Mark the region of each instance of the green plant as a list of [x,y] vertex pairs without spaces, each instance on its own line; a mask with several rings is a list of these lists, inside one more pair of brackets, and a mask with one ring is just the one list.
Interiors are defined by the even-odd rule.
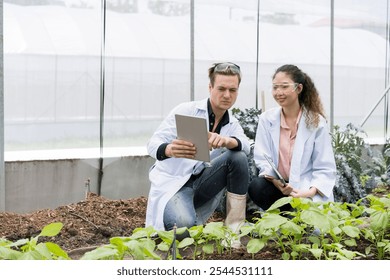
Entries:
[[336,125],[332,133],[332,145],[334,150],[337,169],[337,174],[336,185],[334,189],[334,193],[335,201],[354,203],[368,194],[374,187],[378,185],[378,181],[386,181],[387,176],[381,176],[386,174],[385,162],[383,157],[379,152],[375,153],[371,148],[369,144],[364,141],[365,132],[352,124],[348,124],[343,130]]
[[[197,256],[203,253],[204,254],[209,252],[213,250],[208,249],[206,239],[202,236],[204,227],[203,225],[197,225],[192,227],[187,231],[189,231],[190,237],[193,242],[191,243],[194,245],[193,252],[193,259],[196,259]],[[202,245],[206,245],[204,250],[199,250],[199,248],[203,249]]]
[[168,231],[158,231],[157,234],[161,240],[162,241],[158,244],[157,249],[164,252],[167,252],[167,256],[166,259],[182,259],[182,257],[179,249],[183,248],[187,248],[187,247],[192,245],[194,241],[191,237],[187,237],[182,240],[181,241],[177,240],[177,235],[182,236],[186,233],[187,229],[187,228],[183,227],[181,228],[175,229]]
[[66,252],[60,248],[57,244],[51,242],[47,242],[39,243],[38,241],[40,237],[52,237],[57,235],[61,230],[64,224],[60,223],[52,223],[45,226],[40,233],[36,236],[29,239],[20,239],[15,242],[11,242],[4,239],[0,239],[0,259],[7,260],[43,260],[70,259]]
[[[310,253],[315,259],[353,259],[358,256],[365,256],[351,249],[356,246],[356,239],[360,238],[361,234],[359,226],[364,223],[361,219],[361,215],[364,211],[364,205],[357,209],[345,203],[336,203],[332,202],[326,203],[314,202],[308,199],[285,197],[277,201],[263,214],[262,218],[255,223],[253,231],[258,238],[252,237],[248,244],[247,250],[251,253],[255,253],[262,249],[266,243],[274,242],[277,248],[283,250],[282,259],[286,260],[291,259],[300,259],[309,258]],[[279,213],[279,208],[288,203],[292,206],[293,211]]]
[[[387,197],[383,197],[379,198],[369,194],[368,199],[370,202],[370,206],[364,210],[369,214],[369,222],[368,226],[364,227],[362,230],[366,239],[370,241],[374,246],[377,252],[377,259],[384,259],[387,253],[390,255],[390,232],[389,234],[390,226],[390,195]],[[371,252],[371,247],[367,247],[367,253]]]
[[82,256],[81,260],[122,260],[126,258],[139,260],[152,259],[162,259],[156,252],[156,244],[154,238],[156,231],[151,227],[146,228],[138,228],[134,230],[133,234],[129,237],[114,237],[110,239],[110,244],[104,245],[86,253]]
[[215,245],[216,252],[220,254],[223,250],[225,248],[222,241],[226,240],[227,236],[226,231],[227,233],[227,229],[224,225],[223,222],[212,222],[205,225],[202,232],[202,237],[205,241],[205,243],[202,247],[202,249],[205,253],[210,254],[214,253],[214,245]]
[[238,108],[233,108],[232,111],[233,116],[238,120],[244,131],[244,132],[249,139],[253,141],[255,140],[256,133],[258,121],[258,118],[262,111],[261,109],[252,108],[248,108],[243,111]]
[[357,218],[348,211],[349,207],[347,203],[339,203],[330,202],[326,203],[310,203],[311,207],[303,211],[301,215],[303,221],[313,229],[317,229],[319,233],[308,236],[308,240],[312,243],[312,249],[309,251],[317,258],[323,257],[326,259],[352,259],[361,254],[350,249],[356,247],[356,239],[359,239],[361,234],[360,230],[358,226],[362,223],[360,219],[360,214]]
[[390,143],[388,138],[384,146],[383,153],[383,158],[382,156],[384,168],[385,169],[384,172],[381,172],[380,177],[384,182],[383,181],[383,185],[388,186],[390,185]]
[[193,253],[193,257],[195,260],[196,256],[202,255],[202,258],[204,258],[205,254],[212,254],[215,252],[221,254],[224,248],[223,244],[226,239],[228,234],[226,226],[224,226],[223,222],[212,222],[205,225],[197,225],[192,227],[188,230],[192,241],[191,245],[194,245]]
[[[326,202],[314,202],[310,199],[285,197],[278,200],[253,223],[244,224],[239,235],[235,235],[221,222],[211,222],[204,225],[197,225],[190,228],[178,228],[175,232],[183,238],[185,232],[188,237],[179,240],[175,239],[174,231],[156,231],[152,227],[135,229],[131,237],[114,237],[110,239],[110,243],[85,254],[81,259],[113,259],[118,260],[127,259],[160,259],[165,255],[164,259],[182,259],[182,254],[188,249],[194,259],[203,258],[208,254],[220,254],[225,251],[229,252],[229,239],[237,237],[249,236],[249,240],[246,246],[247,252],[253,256],[264,248],[273,248],[282,252],[281,259],[287,260],[291,259],[298,260],[302,259],[349,260],[360,258],[367,258],[390,259],[390,195],[380,198],[370,195],[354,203]],[[356,251],[359,240],[371,242],[364,253],[360,250]],[[293,210],[280,213],[280,207],[289,203]],[[0,239],[0,253],[2,245],[8,246],[8,242]],[[362,202],[366,199],[370,204]]]

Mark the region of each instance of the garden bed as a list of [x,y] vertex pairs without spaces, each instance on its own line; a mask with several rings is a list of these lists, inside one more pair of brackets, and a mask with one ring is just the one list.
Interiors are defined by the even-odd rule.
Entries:
[[[109,244],[111,237],[118,236],[130,236],[135,228],[145,227],[146,205],[148,200],[144,197],[140,197],[128,199],[114,200],[109,199],[90,193],[87,199],[79,202],[59,207],[55,209],[45,209],[25,214],[9,213],[0,213],[0,236],[8,240],[13,241],[26,238],[30,238],[39,234],[43,227],[51,223],[60,222],[64,225],[60,233],[54,237],[42,237],[38,241],[50,241],[56,243],[64,250],[68,252],[69,256],[73,259],[78,259],[87,252],[103,245]],[[233,259],[252,258],[243,250],[238,250],[227,254],[216,256],[219,259]],[[258,254],[257,258],[266,259],[278,259],[277,252],[272,252],[266,251]],[[223,221],[222,216],[216,213],[209,221]]]
[[[80,202],[59,207],[55,209],[45,209],[26,214],[6,213],[8,212],[0,213],[0,236],[11,241],[16,241],[25,238],[30,238],[38,235],[44,226],[56,222],[61,222],[63,227],[59,234],[53,237],[40,237],[39,242],[49,241],[58,244],[61,248],[67,252],[72,259],[78,259],[87,252],[103,245],[110,244],[110,237],[123,236],[131,236],[134,229],[145,227],[145,221],[147,198],[141,197],[124,200],[112,200],[93,194],[89,194],[87,198]],[[252,259],[275,260],[281,259],[282,253],[279,247],[268,244],[256,254],[249,254],[243,249],[229,251],[225,251],[221,254],[211,254],[200,256],[203,259],[233,260],[244,259]],[[360,240],[355,250],[362,253],[369,244],[366,240]],[[223,217],[217,212],[209,221],[222,221]],[[183,254],[184,258],[192,258],[191,253]],[[248,240],[243,237],[244,245]],[[373,258],[369,256],[365,259]]]

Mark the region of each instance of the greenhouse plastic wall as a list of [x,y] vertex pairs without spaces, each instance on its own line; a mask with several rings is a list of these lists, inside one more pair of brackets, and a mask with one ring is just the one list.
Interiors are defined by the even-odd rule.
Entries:
[[4,88],[3,65],[3,10],[3,4],[4,3],[0,2],[0,211],[5,211],[5,181],[4,160]]

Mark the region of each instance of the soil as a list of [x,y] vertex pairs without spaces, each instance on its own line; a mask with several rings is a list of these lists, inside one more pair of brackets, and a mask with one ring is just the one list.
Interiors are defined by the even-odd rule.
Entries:
[[[130,236],[135,228],[145,227],[145,222],[147,197],[140,197],[128,199],[113,200],[90,193],[86,199],[79,202],[59,207],[55,209],[45,209],[25,214],[12,213],[6,212],[0,213],[0,237],[4,238],[11,241],[37,236],[41,231],[44,226],[54,222],[59,222],[63,223],[63,227],[60,233],[54,237],[42,237],[38,240],[41,242],[51,241],[59,245],[63,250],[67,251],[69,256],[73,259],[78,259],[88,251],[93,249],[99,246],[109,244],[110,238],[116,236]],[[253,259],[251,255],[242,250],[236,250],[231,252],[219,255],[207,256],[206,259]],[[278,259],[277,252],[271,252],[267,250],[255,257],[257,259]],[[222,214],[216,213],[211,217],[209,221],[223,221]]]
[[[90,193],[86,199],[77,203],[61,206],[55,209],[46,209],[24,214],[11,213],[7,212],[0,213],[0,236],[11,241],[37,236],[45,225],[55,222],[59,222],[63,223],[63,227],[60,233],[54,237],[41,237],[39,241],[50,241],[57,244],[68,253],[72,259],[78,259],[86,252],[99,246],[109,244],[110,237],[119,236],[130,236],[135,228],[145,227],[145,221],[147,198],[141,197],[124,200],[112,200]],[[269,246],[253,256],[247,253],[242,249],[227,251],[222,254],[206,255],[204,259],[216,259],[220,260],[229,259],[233,260],[246,259],[276,260],[281,259],[281,252],[272,246]],[[223,221],[222,214],[216,213],[210,219],[210,221]]]

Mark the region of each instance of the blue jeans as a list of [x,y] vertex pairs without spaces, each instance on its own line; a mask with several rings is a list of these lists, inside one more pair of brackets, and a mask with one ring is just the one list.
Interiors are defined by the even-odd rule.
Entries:
[[248,159],[245,153],[241,151],[233,151],[227,150],[219,156],[211,161],[211,166],[206,168],[199,175],[192,175],[186,183],[168,202],[164,211],[164,225],[166,230],[171,230],[175,223],[178,228],[183,227],[189,228],[195,225],[204,224],[213,213],[217,207],[223,195],[225,190],[237,194],[246,194],[248,189],[249,180]]

